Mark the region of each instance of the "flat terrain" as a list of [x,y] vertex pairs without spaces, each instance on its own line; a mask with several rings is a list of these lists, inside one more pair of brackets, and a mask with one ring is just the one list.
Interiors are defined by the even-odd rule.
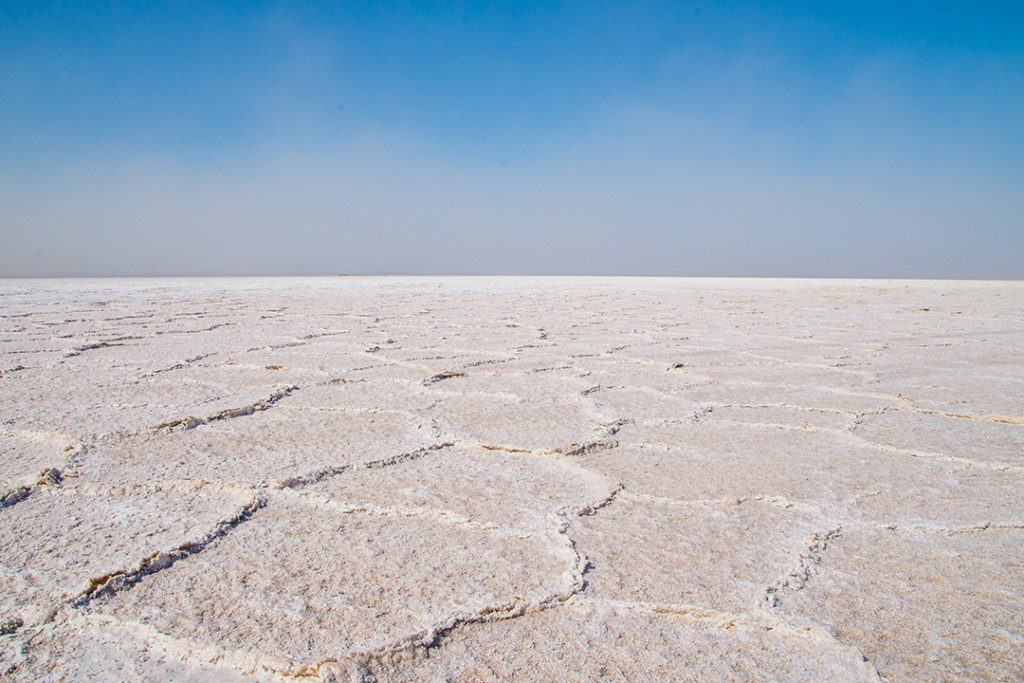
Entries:
[[1022,680],[1024,672],[1024,283],[556,278],[354,278],[284,279],[0,281],[0,677],[15,680],[276,680],[287,676],[345,680]]

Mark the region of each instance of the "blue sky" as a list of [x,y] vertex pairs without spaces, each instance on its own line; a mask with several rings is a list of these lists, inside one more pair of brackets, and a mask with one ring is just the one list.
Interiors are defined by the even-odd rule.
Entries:
[[0,239],[0,275],[443,273],[531,273],[1022,278],[1024,268],[1024,3],[806,3],[628,2],[502,3],[57,3],[0,1]]

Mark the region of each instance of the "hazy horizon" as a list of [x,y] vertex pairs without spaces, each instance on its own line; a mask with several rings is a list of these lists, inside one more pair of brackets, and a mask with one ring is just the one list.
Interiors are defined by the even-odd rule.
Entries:
[[600,275],[1024,279],[1024,6],[1001,3],[966,7],[952,3],[863,4],[824,8],[811,3],[568,3],[524,9],[412,2],[341,7],[260,3],[241,9],[192,4],[79,7],[15,2],[0,7],[0,83],[0,277],[241,275]]

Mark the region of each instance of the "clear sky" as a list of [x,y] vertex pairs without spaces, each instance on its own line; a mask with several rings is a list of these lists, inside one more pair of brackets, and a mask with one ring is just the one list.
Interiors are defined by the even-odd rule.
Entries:
[[107,3],[0,0],[0,276],[403,273],[598,274],[1023,278],[1024,274],[1024,1],[1009,2],[558,2]]

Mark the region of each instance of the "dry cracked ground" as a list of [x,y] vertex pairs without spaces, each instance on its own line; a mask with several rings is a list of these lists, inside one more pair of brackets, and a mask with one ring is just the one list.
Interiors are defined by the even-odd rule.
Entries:
[[1024,664],[1024,283],[513,278],[337,278],[321,279],[2,281],[0,296],[0,677],[15,680],[821,680],[1022,680]]

